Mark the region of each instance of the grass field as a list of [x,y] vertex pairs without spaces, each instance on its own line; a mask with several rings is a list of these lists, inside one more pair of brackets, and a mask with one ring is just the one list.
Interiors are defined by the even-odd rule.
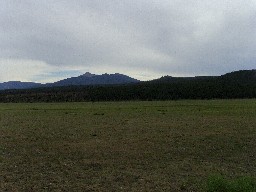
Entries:
[[231,179],[243,176],[256,177],[256,100],[223,100],[197,101],[131,102],[85,103],[78,103],[0,104],[0,191],[204,191],[204,184],[210,175],[219,174]]

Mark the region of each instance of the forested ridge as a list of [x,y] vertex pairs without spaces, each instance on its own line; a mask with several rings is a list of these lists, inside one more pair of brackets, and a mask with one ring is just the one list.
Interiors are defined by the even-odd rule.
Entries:
[[0,92],[0,102],[67,102],[96,101],[115,101],[138,100],[168,100],[191,99],[225,99],[248,98],[256,98],[256,70],[246,70],[242,71],[237,71],[220,76],[190,77],[180,78],[182,77],[173,77],[167,76],[151,81],[119,85],[100,85],[78,86],[52,87],[38,88],[19,90],[5,90]]

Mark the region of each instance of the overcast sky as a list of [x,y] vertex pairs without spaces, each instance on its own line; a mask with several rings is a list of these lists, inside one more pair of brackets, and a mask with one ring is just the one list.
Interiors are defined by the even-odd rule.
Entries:
[[141,80],[153,79],[164,75],[179,76],[212,75],[219,75],[236,70],[256,68],[256,0],[250,0],[117,0],[0,0],[0,82],[14,80],[44,82],[50,82],[67,77],[80,75],[88,71],[95,74],[110,73],[122,73]]

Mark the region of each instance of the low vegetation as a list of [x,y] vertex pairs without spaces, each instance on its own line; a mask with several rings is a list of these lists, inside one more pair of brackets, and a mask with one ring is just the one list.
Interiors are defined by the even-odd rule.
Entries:
[[[237,178],[255,178],[256,168],[255,156],[256,152],[256,100],[193,100],[185,100],[184,101],[108,102],[66,103],[12,103],[0,104],[0,191],[175,191],[225,191],[221,189],[242,183],[243,188],[255,186],[251,180],[237,180]],[[208,176],[221,174],[224,178],[212,178]]]
[[220,175],[212,175],[214,176],[210,176],[207,183],[206,191],[209,192],[255,192],[256,190],[256,182],[255,178],[247,177],[242,177],[231,180],[228,179]]

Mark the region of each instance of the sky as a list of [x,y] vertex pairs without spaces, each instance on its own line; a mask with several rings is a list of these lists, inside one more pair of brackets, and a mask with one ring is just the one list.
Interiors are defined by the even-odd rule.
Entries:
[[88,71],[95,74],[110,73],[122,73],[141,80],[148,80],[158,78],[165,75],[178,76],[221,75],[232,71],[256,68],[256,0],[219,0],[215,1],[209,0],[42,0],[0,0],[0,82],[15,81],[53,82],[64,78],[80,75]]

